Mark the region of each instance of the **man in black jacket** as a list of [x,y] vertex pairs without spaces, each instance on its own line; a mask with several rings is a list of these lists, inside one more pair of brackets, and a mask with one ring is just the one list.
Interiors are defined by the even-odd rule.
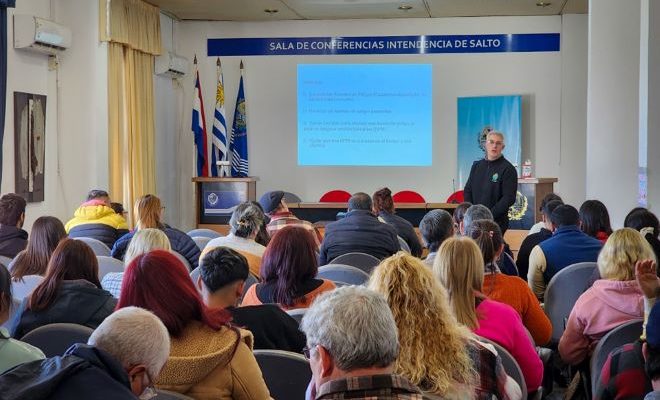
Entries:
[[464,195],[465,201],[475,204],[482,204],[490,209],[503,234],[509,227],[508,210],[514,203],[516,199],[517,181],[517,172],[513,165],[503,157],[502,152],[505,147],[503,134],[492,130],[487,136],[485,145],[486,151],[486,158],[473,162],[469,177],[464,189]]
[[352,252],[359,252],[369,254],[381,259],[386,258],[400,250],[400,246],[396,232],[393,227],[385,223],[380,222],[372,212],[372,200],[368,194],[360,192],[354,194],[349,200],[347,213],[343,219],[326,225],[324,239],[320,247],[319,260],[319,265],[324,265],[341,255]]
[[76,344],[69,348],[64,355],[21,364],[0,375],[0,396],[3,400],[40,399],[58,400],[63,399],[133,400],[153,392],[153,385],[170,354],[170,341],[168,331],[162,322],[151,312],[135,307],[127,307],[113,313],[92,333],[87,344]]
[[206,254],[199,265],[200,273],[195,283],[205,302],[210,308],[226,308],[232,315],[234,324],[251,331],[254,337],[254,349],[272,349],[289,351],[301,353],[306,343],[305,335],[298,330],[298,322],[274,304],[265,304],[261,305],[237,307],[243,293],[245,282],[248,277],[249,271],[247,259],[238,252],[227,247],[217,247]]
[[9,193],[0,197],[0,255],[6,257],[13,258],[21,251],[25,249],[27,245],[28,233],[22,228],[25,218],[26,200],[22,197],[13,193]]

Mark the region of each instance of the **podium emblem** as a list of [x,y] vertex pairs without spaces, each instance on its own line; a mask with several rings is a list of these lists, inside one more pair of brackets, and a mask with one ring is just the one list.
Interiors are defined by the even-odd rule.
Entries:
[[218,203],[219,199],[219,198],[216,193],[212,192],[207,196],[207,200],[208,202],[211,206],[215,206]]

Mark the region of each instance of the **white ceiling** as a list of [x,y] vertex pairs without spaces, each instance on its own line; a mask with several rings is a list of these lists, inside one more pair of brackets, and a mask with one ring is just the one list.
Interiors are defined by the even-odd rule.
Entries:
[[[150,3],[159,6],[161,10],[181,20],[253,21],[284,20],[294,20],[298,19],[319,20],[366,18],[373,19],[396,18],[429,18],[452,17],[553,15],[588,12],[588,0],[372,0],[145,0]],[[410,10],[398,10],[401,5],[412,6]],[[278,10],[274,13],[266,13],[265,9]],[[547,5],[543,7],[536,4],[544,1]]]

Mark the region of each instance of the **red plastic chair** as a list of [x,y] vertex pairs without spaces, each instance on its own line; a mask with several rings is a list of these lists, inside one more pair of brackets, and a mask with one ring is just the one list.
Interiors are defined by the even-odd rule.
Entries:
[[423,196],[418,193],[414,191],[407,190],[403,190],[398,192],[392,196],[394,203],[427,203]]
[[319,201],[322,202],[348,202],[352,195],[348,192],[343,190],[333,190],[329,191],[322,195]]
[[458,190],[460,191],[457,191],[452,194],[447,198],[446,203],[450,203],[457,204],[464,202],[464,191],[462,190]]

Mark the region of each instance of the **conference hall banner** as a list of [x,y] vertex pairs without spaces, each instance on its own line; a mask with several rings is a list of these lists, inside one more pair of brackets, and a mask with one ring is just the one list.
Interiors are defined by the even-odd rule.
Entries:
[[210,38],[207,42],[207,56],[254,56],[305,55],[351,55],[432,54],[463,53],[499,53],[522,52],[556,52],[560,50],[560,33],[527,33],[521,34],[512,33],[508,34],[448,35],[372,36],[350,37],[346,36],[310,37],[255,38]]

